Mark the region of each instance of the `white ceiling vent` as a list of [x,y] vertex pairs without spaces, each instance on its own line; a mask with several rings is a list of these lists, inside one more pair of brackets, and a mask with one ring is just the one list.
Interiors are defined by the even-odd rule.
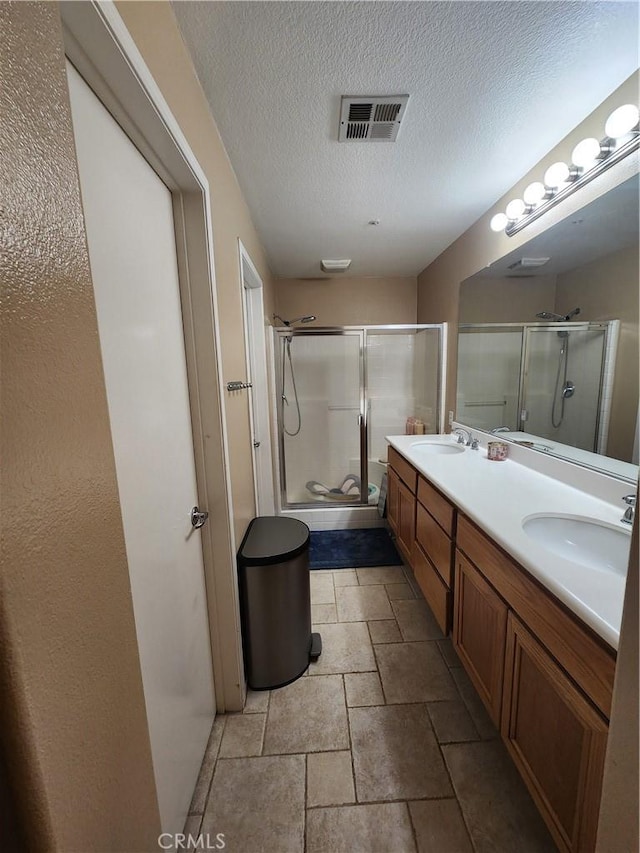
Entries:
[[321,262],[321,270],[326,273],[333,273],[344,272],[351,266],[351,259],[338,259],[334,260],[324,259]]
[[400,96],[342,97],[339,134],[339,142],[392,142],[396,141],[409,97],[409,95],[398,95]]
[[538,258],[528,258],[524,257],[509,265],[508,269],[516,271],[523,269],[539,268],[549,262],[550,258],[546,257]]

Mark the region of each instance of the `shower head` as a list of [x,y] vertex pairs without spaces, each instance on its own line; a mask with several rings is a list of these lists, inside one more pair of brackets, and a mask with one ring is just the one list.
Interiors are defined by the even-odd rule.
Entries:
[[542,311],[543,312],[538,312],[535,316],[540,319],[547,321],[559,322],[565,320],[564,316],[556,314],[552,312]]
[[280,320],[284,326],[289,327],[298,322],[303,323],[308,323],[316,320],[316,315],[307,315],[296,318],[289,320],[287,320],[276,314],[273,314],[273,320]]
[[573,317],[578,315],[582,310],[578,307],[577,307],[565,315],[561,315],[551,312],[543,311],[536,314],[537,318],[547,321],[560,322],[565,322],[570,321]]

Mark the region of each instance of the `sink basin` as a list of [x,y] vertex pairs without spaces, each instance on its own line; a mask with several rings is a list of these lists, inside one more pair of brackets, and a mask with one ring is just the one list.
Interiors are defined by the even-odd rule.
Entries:
[[429,454],[448,455],[464,452],[465,447],[456,443],[441,441],[424,441],[411,444],[411,450]]
[[527,517],[523,522],[523,528],[526,534],[549,551],[576,564],[601,571],[611,572],[617,575],[626,576],[630,547],[630,534],[620,529],[592,519],[582,517],[545,514]]

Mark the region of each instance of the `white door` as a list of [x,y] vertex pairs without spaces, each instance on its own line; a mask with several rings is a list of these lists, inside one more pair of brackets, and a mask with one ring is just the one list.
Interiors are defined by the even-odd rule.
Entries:
[[67,66],[83,203],[102,354],[153,762],[163,832],[181,832],[215,712],[211,657],[200,533],[191,527],[190,512],[197,498],[171,196],[168,190],[71,65]]
[[255,499],[256,499],[256,515],[275,515],[273,471],[269,414],[269,395],[262,280],[241,243],[240,254],[243,291],[245,346],[247,361],[247,377],[252,386],[249,391],[249,406],[250,410]]

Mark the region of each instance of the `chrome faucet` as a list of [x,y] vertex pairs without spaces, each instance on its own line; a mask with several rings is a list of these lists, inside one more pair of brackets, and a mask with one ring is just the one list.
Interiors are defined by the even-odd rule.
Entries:
[[457,435],[457,443],[462,444],[474,450],[478,450],[479,443],[478,439],[473,436],[471,432],[463,428],[455,428],[452,434]]
[[500,433],[509,432],[511,431],[509,427],[507,426],[501,426],[495,428],[491,430],[491,434],[496,434]]
[[624,524],[633,524],[636,502],[636,495],[631,494],[623,497],[622,500],[627,504],[627,508],[622,518],[620,519]]
[[[453,435],[457,435],[457,444],[464,444],[468,447],[471,443],[471,434],[468,430],[461,428],[455,428],[452,433]],[[464,439],[466,435],[466,440]]]

